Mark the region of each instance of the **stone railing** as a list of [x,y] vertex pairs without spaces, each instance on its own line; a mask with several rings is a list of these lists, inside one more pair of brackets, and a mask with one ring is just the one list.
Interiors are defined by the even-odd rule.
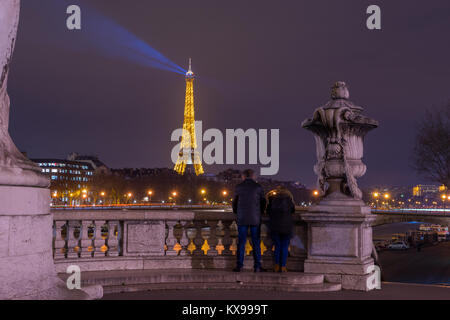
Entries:
[[[58,272],[65,272],[68,265],[78,265],[84,271],[93,271],[143,269],[208,268],[231,268],[235,265],[237,246],[237,227],[234,214],[225,210],[207,211],[153,210],[94,210],[88,211],[68,210],[53,210],[54,222],[53,247],[55,264]],[[306,253],[306,224],[300,220],[300,216],[296,213],[295,218],[294,236],[291,242],[288,264],[291,270],[302,271]],[[261,228],[261,250],[264,268],[272,267],[273,246],[265,220]],[[252,251],[251,241],[247,240],[246,255],[250,256]],[[248,257],[245,264],[245,268],[252,268],[252,257]]]

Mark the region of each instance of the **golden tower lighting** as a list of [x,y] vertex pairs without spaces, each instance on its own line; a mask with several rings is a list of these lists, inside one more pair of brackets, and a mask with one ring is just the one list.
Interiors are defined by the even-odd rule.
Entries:
[[179,155],[174,169],[178,174],[183,175],[185,172],[187,165],[193,165],[195,170],[196,175],[202,175],[204,172],[199,154],[197,150],[197,146],[195,130],[194,101],[194,89],[193,87],[195,76],[192,70],[191,59],[189,61],[189,69],[186,75],[186,91],[184,115],[183,132]]

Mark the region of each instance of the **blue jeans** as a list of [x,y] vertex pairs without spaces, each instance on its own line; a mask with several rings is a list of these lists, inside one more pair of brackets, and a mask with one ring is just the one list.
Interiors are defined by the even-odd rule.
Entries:
[[260,237],[260,226],[238,226],[238,239],[237,262],[237,267],[242,268],[244,264],[245,249],[245,245],[247,240],[248,228],[250,228],[252,244],[253,250],[252,250],[254,261],[254,268],[256,269],[261,268],[261,260]]
[[275,264],[279,265],[281,267],[285,267],[287,262],[288,254],[288,250],[290,242],[290,235],[286,235],[277,233],[273,233],[272,235],[272,239],[275,246],[274,254]]

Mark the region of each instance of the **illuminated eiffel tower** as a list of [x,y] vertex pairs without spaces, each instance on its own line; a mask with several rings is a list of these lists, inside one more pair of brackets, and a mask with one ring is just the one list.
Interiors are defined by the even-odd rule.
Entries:
[[194,102],[194,89],[193,87],[195,75],[192,71],[191,59],[189,59],[189,69],[186,75],[186,91],[184,115],[183,132],[179,155],[174,169],[179,175],[184,175],[187,165],[193,165],[196,175],[200,175],[204,173],[201,160],[197,148],[195,129]]

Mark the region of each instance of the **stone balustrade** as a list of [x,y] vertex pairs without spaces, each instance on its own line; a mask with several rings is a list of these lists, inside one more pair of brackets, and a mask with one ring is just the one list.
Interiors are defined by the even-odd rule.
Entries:
[[[93,210],[89,211],[63,210],[53,210],[54,223],[53,246],[54,259],[58,272],[65,272],[68,265],[78,265],[84,271],[95,271],[145,269],[173,269],[182,268],[205,269],[221,269],[234,267],[236,258],[238,233],[234,214],[226,210],[204,211],[160,210]],[[306,224],[300,220],[300,216],[296,213],[295,218],[294,236],[291,243],[288,266],[292,271],[303,271],[303,263],[306,258]],[[264,268],[272,268],[273,246],[265,218],[261,227],[261,250]],[[248,239],[246,246],[246,268],[252,268],[253,263],[251,239]]]

